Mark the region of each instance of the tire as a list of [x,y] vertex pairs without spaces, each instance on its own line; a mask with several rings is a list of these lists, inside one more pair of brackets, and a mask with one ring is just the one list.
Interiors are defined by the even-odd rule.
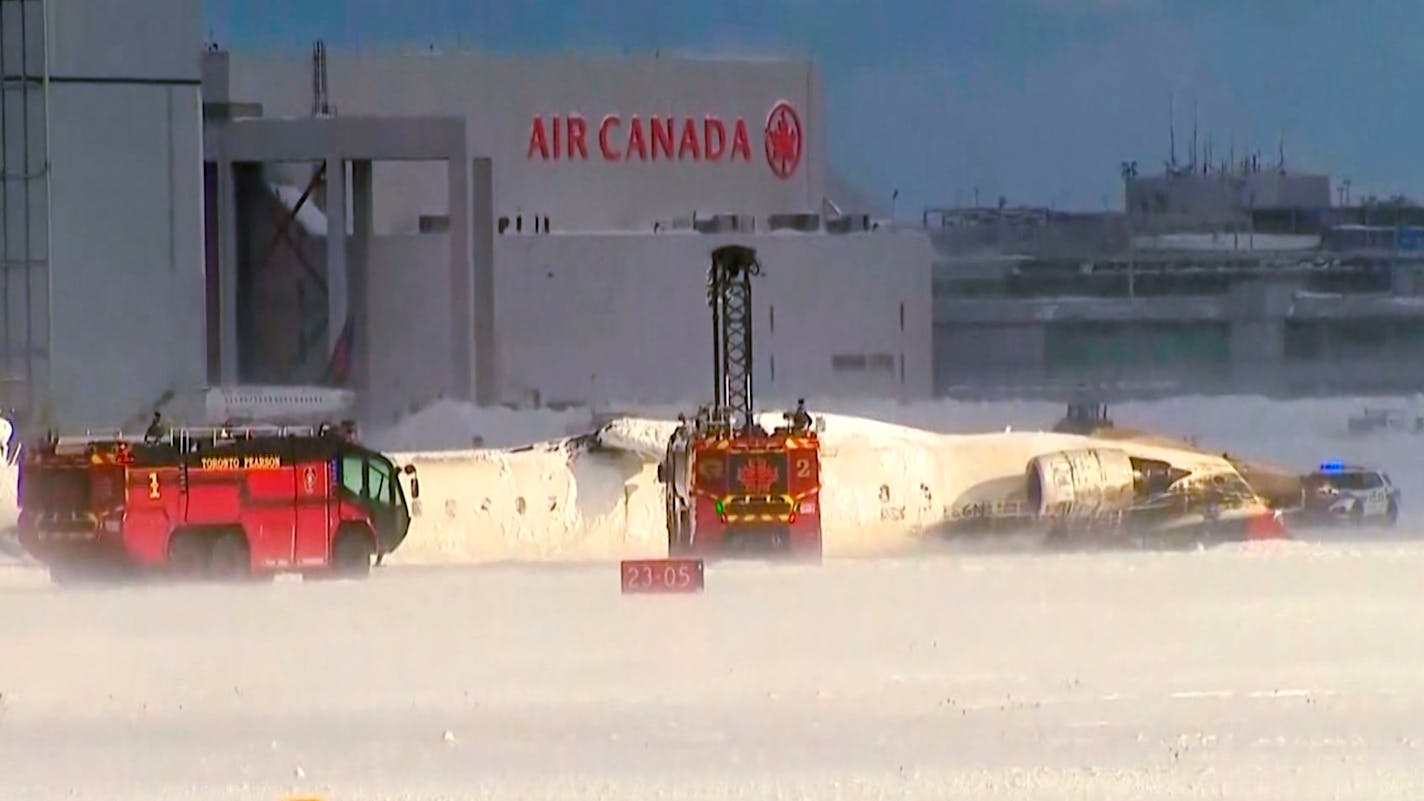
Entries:
[[171,538],[168,549],[168,561],[170,569],[177,578],[194,579],[204,576],[208,571],[211,559],[210,544],[199,532],[177,532]]
[[209,576],[220,581],[236,581],[250,578],[252,574],[249,549],[245,536],[237,531],[221,534],[212,545],[208,565]]
[[363,579],[369,576],[374,549],[369,535],[363,530],[351,528],[339,533],[332,550],[331,565],[333,573],[342,578]]
[[1399,511],[1397,502],[1391,498],[1388,504],[1385,521],[1387,526],[1393,527],[1397,524]]

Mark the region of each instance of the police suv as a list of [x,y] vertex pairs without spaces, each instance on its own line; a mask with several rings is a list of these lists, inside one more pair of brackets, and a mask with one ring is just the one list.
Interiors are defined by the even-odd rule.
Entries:
[[1380,521],[1392,526],[1398,521],[1400,491],[1393,484],[1388,474],[1381,471],[1335,462],[1325,462],[1305,480],[1304,516],[1314,523],[1362,523]]

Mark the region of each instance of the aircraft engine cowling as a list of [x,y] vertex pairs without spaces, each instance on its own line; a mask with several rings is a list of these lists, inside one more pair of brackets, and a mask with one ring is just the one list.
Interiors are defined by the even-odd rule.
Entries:
[[1081,518],[1126,511],[1133,505],[1137,492],[1137,473],[1129,456],[1121,450],[1090,448],[1039,455],[1029,461],[1026,472],[1028,507],[1038,517],[1061,518]]

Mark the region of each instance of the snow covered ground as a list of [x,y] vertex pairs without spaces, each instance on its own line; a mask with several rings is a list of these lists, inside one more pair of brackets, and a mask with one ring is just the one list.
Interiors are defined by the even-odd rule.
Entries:
[[[1352,401],[1273,402],[1251,398],[1125,404],[1111,409],[1116,421],[1201,437],[1202,444],[1308,467],[1327,457],[1386,467],[1405,491],[1401,532],[1344,532],[1328,542],[1267,542],[1195,552],[1088,555],[925,553],[916,558],[831,558],[822,567],[713,566],[701,597],[620,597],[617,568],[610,562],[387,567],[366,584],[286,581],[244,588],[163,586],[91,591],[56,591],[32,568],[0,568],[0,798],[148,799],[820,798],[1424,798],[1424,543],[1424,473],[1412,435],[1344,438]],[[1056,404],[863,404],[834,409],[949,432],[1050,425],[1062,411]],[[470,413],[470,432],[495,445],[566,435],[578,415],[486,420]],[[534,557],[565,558],[556,536],[513,526]]]
[[711,570],[705,595],[694,597],[621,597],[613,566],[391,569],[367,584],[285,582],[249,588],[176,587],[86,592],[17,587],[1,591],[0,797],[98,799],[562,799],[1327,798],[1418,799],[1424,790],[1424,547],[1411,544],[1352,546],[1264,543],[1197,553],[1090,556],[940,556],[916,560],[833,560],[819,569],[736,565]]

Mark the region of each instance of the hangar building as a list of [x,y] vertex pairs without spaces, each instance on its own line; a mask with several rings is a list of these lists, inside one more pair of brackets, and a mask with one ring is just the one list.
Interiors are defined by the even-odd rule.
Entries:
[[38,421],[74,427],[144,423],[151,408],[174,393],[204,386],[202,239],[200,61],[194,56],[202,35],[201,5],[193,0],[146,0],[137,4],[106,0],[3,0],[0,4],[0,292],[0,404]]
[[[346,225],[350,238],[364,230],[364,256],[345,265],[366,296],[352,300],[356,322],[356,375],[371,415],[382,420],[443,394],[470,395],[486,403],[690,402],[710,393],[710,322],[704,286],[709,251],[726,240],[758,247],[766,273],[756,288],[759,387],[776,399],[840,395],[927,396],[931,390],[930,320],[931,250],[923,232],[893,232],[833,175],[825,159],[826,133],[818,70],[805,60],[730,61],[658,56],[531,56],[460,52],[346,52],[317,48],[310,54],[209,52],[204,68],[210,161],[227,159],[215,131],[270,124],[277,140],[315,119],[338,128],[403,121],[426,127],[454,121],[471,168],[468,211],[452,215],[452,180],[463,180],[447,161],[332,153],[320,162],[276,164],[278,154],[237,190],[238,213],[261,206],[291,208],[309,186],[318,197],[338,160],[363,174],[360,200],[346,177],[347,209],[366,209]],[[254,324],[236,329],[209,324],[209,340],[237,342],[235,380],[280,382],[318,380],[330,351],[345,353],[338,327],[326,325],[326,350],[298,351],[304,325],[323,315],[318,302],[299,309],[302,270],[279,269],[287,247],[269,249],[262,225],[238,225],[239,321],[249,314]],[[331,265],[323,230],[333,204],[324,200],[302,233],[307,262]],[[452,283],[451,258],[462,259],[469,247],[472,292]],[[414,134],[405,132],[380,145],[390,154]]]
[[829,169],[821,84],[814,64],[801,59],[729,60],[658,56],[528,56],[418,51],[227,52],[203,42],[200,0],[3,0],[3,83],[0,275],[0,402],[39,424],[71,428],[140,424],[157,405],[184,417],[207,387],[222,384],[342,384],[356,387],[368,419],[386,419],[442,395],[487,403],[692,402],[710,393],[710,333],[703,286],[708,254],[718,244],[735,240],[759,248],[766,269],[756,296],[759,386],[776,398],[862,394],[914,397],[931,393],[930,247],[921,233],[892,232]]

